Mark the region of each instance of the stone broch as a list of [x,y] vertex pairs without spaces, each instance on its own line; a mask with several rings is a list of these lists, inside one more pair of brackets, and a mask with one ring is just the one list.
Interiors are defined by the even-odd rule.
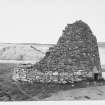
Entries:
[[68,24],[65,28],[62,35],[59,39],[56,45],[48,50],[50,51],[48,52],[47,52],[45,57],[39,62],[37,64],[37,69],[41,70],[42,71],[50,70],[53,71],[67,71],[82,70],[92,70],[95,65],[98,71],[99,70],[101,69],[98,48],[96,37],[95,37],[87,24],[81,21],[76,21],[76,22],[72,24]]
[[[98,48],[97,41],[96,37],[94,36],[90,28],[87,24],[80,20],[81,21],[76,21],[76,22],[72,24],[68,24],[63,31],[63,33],[61,37],[59,39],[57,43],[54,47],[50,47],[48,52],[46,52],[46,54],[44,58],[34,65],[33,66],[33,71],[36,70],[43,73],[51,71],[52,72],[58,72],[58,74],[61,73],[65,72],[71,74],[73,73],[72,79],[73,78],[74,78],[81,72],[86,72],[87,74],[86,76],[88,77],[90,72],[90,74],[94,73],[98,73],[101,74],[101,68],[99,54]],[[77,73],[75,76],[74,73],[74,72],[78,72]],[[53,73],[52,74],[53,76]]]

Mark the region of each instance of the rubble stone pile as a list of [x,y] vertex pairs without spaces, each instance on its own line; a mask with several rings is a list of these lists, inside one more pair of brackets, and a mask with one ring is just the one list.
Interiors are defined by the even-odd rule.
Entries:
[[[59,39],[57,43],[54,47],[50,47],[48,52],[46,52],[46,54],[44,58],[34,65],[33,66],[31,70],[30,74],[34,75],[33,80],[35,81],[39,81],[54,82],[54,78],[50,78],[56,74],[57,78],[56,82],[63,83],[63,82],[65,83],[68,81],[77,81],[81,79],[82,81],[83,77],[92,77],[94,72],[98,73],[102,73],[101,72],[100,60],[99,55],[97,41],[96,37],[93,34],[91,30],[87,24],[80,20],[81,21],[76,21],[76,22],[72,24],[68,24],[63,31],[63,33],[61,37]],[[38,77],[36,78],[37,75],[35,75],[39,72],[39,78]],[[43,77],[43,75],[46,75],[46,77]],[[29,71],[28,68],[27,71]],[[66,74],[66,75],[63,74],[67,73]],[[29,77],[28,80],[30,79]],[[35,71],[36,69],[36,73]],[[41,76],[41,80],[40,78]],[[61,76],[62,75],[64,76]],[[48,79],[45,79],[46,78]]]

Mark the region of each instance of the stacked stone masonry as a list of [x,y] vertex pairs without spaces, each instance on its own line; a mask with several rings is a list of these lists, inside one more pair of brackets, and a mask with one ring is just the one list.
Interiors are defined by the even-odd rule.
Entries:
[[42,72],[36,69],[35,71],[32,67],[30,67],[33,65],[29,64],[32,65],[29,67],[25,68],[27,67],[22,67],[24,66],[26,66],[22,64],[20,65],[14,69],[13,76],[13,80],[18,81],[25,81],[31,83],[35,82],[39,82],[50,83],[50,82],[57,83],[62,83],[64,84],[69,82],[70,83],[74,83],[76,80],[76,82],[79,81],[84,80],[88,77],[92,78],[90,77],[92,77],[92,72],[80,70],[72,72],[62,72],[54,71],[56,72],[50,71]]
[[[27,66],[24,67],[20,69],[17,66],[19,72],[17,72],[21,74],[23,68],[24,73],[28,79],[30,81],[32,81],[28,78],[33,78],[32,80],[42,82],[40,81],[47,82],[53,82],[55,81],[59,83],[64,83],[62,82],[68,81],[70,82],[82,80],[87,78],[88,77],[92,77],[95,72],[101,74],[102,71],[101,70],[99,54],[98,48],[97,41],[96,37],[94,36],[91,30],[87,24],[80,20],[81,21],[76,21],[76,22],[72,24],[68,24],[63,31],[62,35],[59,39],[57,43],[54,47],[49,48],[49,50],[46,54],[44,58],[35,64],[33,65],[31,69],[28,69]],[[38,76],[43,79],[40,80],[35,78],[39,78],[36,76],[37,74],[38,73],[42,76]],[[21,78],[23,81],[22,76],[23,75],[21,75],[17,78]],[[64,74],[68,74],[63,76],[60,76]],[[51,79],[44,79],[47,77]],[[56,76],[52,74],[54,74],[55,72]],[[95,71],[94,69],[95,67]],[[14,71],[16,71],[15,69]],[[27,80],[26,78],[25,80]]]

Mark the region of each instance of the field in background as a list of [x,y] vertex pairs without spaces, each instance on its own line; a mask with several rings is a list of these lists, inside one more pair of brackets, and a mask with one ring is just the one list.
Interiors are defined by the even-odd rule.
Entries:
[[[18,43],[20,44],[14,43],[0,43],[0,63],[2,63],[2,59],[4,63],[9,63],[7,62],[15,63],[13,62],[17,63],[21,61],[22,63],[22,61],[27,62],[37,62],[45,56],[46,51],[48,51],[49,47],[51,47],[55,45],[53,44],[43,44],[27,43]],[[105,55],[105,44],[104,42],[100,42],[99,44],[98,42],[99,50],[99,51],[101,63],[103,66],[105,63],[105,59],[104,61]]]

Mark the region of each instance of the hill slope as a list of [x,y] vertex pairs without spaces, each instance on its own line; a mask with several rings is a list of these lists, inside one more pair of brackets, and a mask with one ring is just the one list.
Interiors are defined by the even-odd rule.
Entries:
[[37,61],[41,59],[45,54],[46,50],[49,48],[49,44],[48,46],[42,45],[43,46],[39,45],[35,44],[36,45],[32,44],[24,44],[26,45],[22,44],[0,44],[0,60],[17,60],[21,61],[22,60],[26,61],[27,60],[33,60]]
[[[38,61],[42,58],[44,57],[45,53],[49,48],[50,47],[55,45],[53,44],[42,44],[28,43],[24,44],[26,43],[19,43],[21,44],[13,43],[1,43],[0,46],[0,60],[11,60],[26,61],[33,61],[37,62]],[[98,43],[100,56],[101,62],[103,64],[105,64],[105,60],[102,58],[105,58],[104,55],[105,57],[105,44],[104,42],[100,42]]]

